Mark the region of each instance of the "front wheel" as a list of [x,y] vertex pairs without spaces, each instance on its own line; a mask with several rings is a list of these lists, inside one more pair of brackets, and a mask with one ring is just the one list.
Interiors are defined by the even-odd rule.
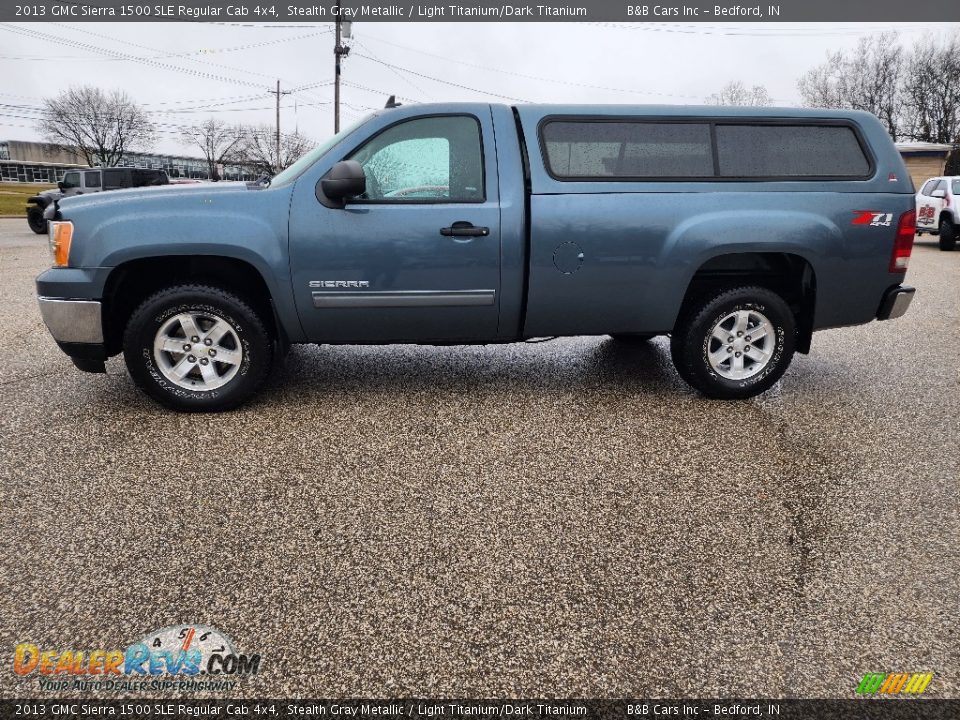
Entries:
[[732,289],[705,299],[694,305],[683,315],[671,337],[671,353],[678,372],[685,381],[708,397],[720,399],[740,399],[755,396],[769,389],[786,371],[794,354],[796,327],[794,315],[787,304],[779,295],[765,288],[750,286]]
[[939,227],[939,246],[941,251],[951,251],[955,249],[957,241],[957,230],[953,223],[947,217],[941,219]]
[[250,397],[265,380],[272,363],[273,343],[263,320],[253,308],[240,298],[219,288],[203,285],[181,285],[164,290],[148,298],[131,315],[124,334],[123,348],[126,365],[135,383],[151,397],[170,408],[186,411],[219,411],[235,407]]
[[44,216],[44,210],[36,206],[28,208],[27,213],[27,218],[30,229],[37,234],[46,234],[48,231],[48,223]]

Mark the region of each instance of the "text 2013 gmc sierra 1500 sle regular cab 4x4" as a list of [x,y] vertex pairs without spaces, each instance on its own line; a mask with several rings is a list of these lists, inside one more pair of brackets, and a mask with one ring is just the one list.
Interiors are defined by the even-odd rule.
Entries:
[[632,106],[511,106],[470,103],[385,108],[340,133],[278,175],[269,184],[128,190],[63,200],[48,210],[54,266],[36,279],[43,319],[61,348],[85,371],[103,372],[105,358],[123,352],[131,376],[142,389],[167,406],[185,410],[213,410],[234,407],[261,386],[275,355],[291,343],[377,344],[390,343],[459,344],[512,342],[535,337],[606,334],[636,338],[668,334],[678,374],[708,397],[735,399],[762,393],[783,375],[795,351],[808,352],[814,330],[892,318],[904,314],[915,290],[902,285],[915,234],[913,184],[891,140],[875,116],[861,112],[759,108]]

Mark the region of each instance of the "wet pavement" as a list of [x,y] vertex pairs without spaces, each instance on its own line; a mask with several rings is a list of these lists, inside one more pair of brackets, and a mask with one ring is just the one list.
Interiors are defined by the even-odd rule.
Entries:
[[935,672],[927,696],[960,694],[960,460],[960,364],[960,253],[940,253],[929,240],[918,243],[907,280],[920,289],[908,315],[896,321],[824,332],[770,393],[748,402],[716,402],[698,397],[674,374],[665,339],[631,346],[596,337],[490,347],[299,347],[256,400],[232,414],[173,415],[137,392],[118,358],[110,361],[107,376],[79,373],[45,333],[33,295],[32,278],[49,263],[44,241],[18,221],[0,220],[0,504],[5,509],[0,531],[0,690],[5,697],[38,695],[36,674],[21,678],[12,673],[13,646],[24,641],[48,648],[124,648],[149,631],[178,623],[200,623],[221,629],[241,652],[261,654],[260,673],[240,679],[232,696],[390,696],[754,696],[849,697],[865,672]]

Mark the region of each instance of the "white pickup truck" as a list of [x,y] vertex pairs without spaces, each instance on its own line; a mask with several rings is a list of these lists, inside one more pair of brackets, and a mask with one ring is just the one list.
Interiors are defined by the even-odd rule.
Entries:
[[939,246],[941,250],[950,251],[956,248],[960,215],[956,209],[960,200],[960,176],[930,178],[916,195],[917,234],[927,233],[939,235]]

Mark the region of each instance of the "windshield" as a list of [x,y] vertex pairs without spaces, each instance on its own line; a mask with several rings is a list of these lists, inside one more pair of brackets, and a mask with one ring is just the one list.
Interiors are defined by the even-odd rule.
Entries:
[[336,144],[373,116],[371,114],[342,129],[339,133],[332,136],[272,178],[270,184],[271,188],[287,184],[294,181],[323,155]]

